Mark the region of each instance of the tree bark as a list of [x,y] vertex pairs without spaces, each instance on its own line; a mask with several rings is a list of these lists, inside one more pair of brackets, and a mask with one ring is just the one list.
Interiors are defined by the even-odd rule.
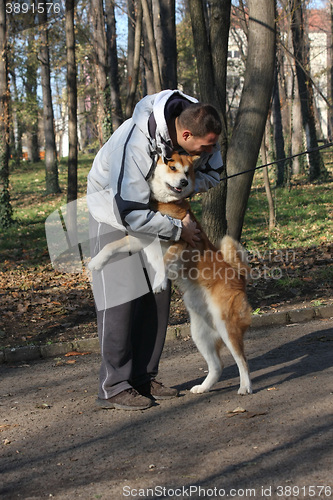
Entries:
[[45,156],[46,178],[46,194],[52,194],[58,193],[61,191],[59,186],[58,177],[58,168],[56,147],[54,125],[54,120],[51,87],[50,69],[49,46],[48,36],[47,13],[47,2],[44,0],[43,3],[44,7],[43,12],[39,14],[40,26],[41,47],[40,48],[41,76],[43,99],[43,114],[44,122],[45,144]]
[[[248,51],[243,91],[227,156],[227,162],[228,176],[247,170],[255,168],[265,127],[272,92],[274,77],[275,55],[275,0],[249,0],[248,4],[249,8]],[[240,239],[244,220],[245,212],[253,179],[254,171],[229,179],[226,208],[227,212],[228,233],[236,239]]]
[[9,181],[9,101],[8,63],[7,52],[8,48],[7,43],[6,3],[5,0],[0,0],[0,87],[0,227],[4,228],[12,225],[12,209],[10,201]]

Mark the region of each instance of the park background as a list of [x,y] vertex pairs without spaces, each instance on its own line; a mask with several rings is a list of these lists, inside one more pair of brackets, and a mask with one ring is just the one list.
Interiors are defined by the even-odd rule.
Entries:
[[[332,22],[332,2],[254,0],[246,2],[192,0],[188,2],[167,0],[139,1],[68,1],[64,2],[0,2],[0,40],[3,56],[0,62],[1,125],[0,130],[0,223],[2,230],[0,249],[1,294],[0,347],[47,343],[94,336],[96,329],[93,301],[87,274],[61,273],[51,266],[45,235],[45,220],[53,211],[86,194],[86,177],[96,153],[110,135],[132,112],[137,101],[145,95],[167,88],[177,88],[204,101],[213,103],[220,112],[224,126],[220,144],[225,163],[224,181],[207,195],[194,197],[192,203],[212,239],[217,241],[227,230],[249,249],[250,264],[257,271],[248,288],[251,303],[255,314],[291,307],[321,306],[332,302],[332,147],[333,133]],[[170,323],[176,325],[188,320],[179,292],[174,287]],[[16,5],[17,12],[8,13],[8,4]],[[31,5],[42,6],[37,14]]]

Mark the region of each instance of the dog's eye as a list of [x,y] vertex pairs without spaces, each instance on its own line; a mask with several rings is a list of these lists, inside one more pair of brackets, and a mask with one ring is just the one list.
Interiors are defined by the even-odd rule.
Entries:
[[169,167],[172,171],[176,171],[177,170],[175,166],[173,165],[169,165]]

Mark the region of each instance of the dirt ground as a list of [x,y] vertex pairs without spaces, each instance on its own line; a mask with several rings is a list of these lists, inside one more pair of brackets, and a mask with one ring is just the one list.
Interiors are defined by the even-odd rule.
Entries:
[[160,377],[165,383],[180,388],[180,397],[160,403],[148,410],[131,412],[98,409],[95,404],[100,356],[96,354],[75,357],[71,364],[66,357],[0,366],[0,434],[2,453],[0,495],[2,499],[102,499],[143,498],[148,499],[207,498],[324,499],[333,498],[333,318],[324,320],[267,329],[250,330],[246,343],[254,390],[254,395],[238,396],[237,391],[239,381],[236,367],[229,353],[225,352],[225,368],[221,380],[210,393],[202,395],[191,394],[188,389],[204,376],[205,362],[190,340],[167,341],[160,368]]

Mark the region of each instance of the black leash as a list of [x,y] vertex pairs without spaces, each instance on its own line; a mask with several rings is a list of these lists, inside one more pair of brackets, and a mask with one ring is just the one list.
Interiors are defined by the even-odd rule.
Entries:
[[325,144],[297,154],[291,155],[287,157],[262,165],[256,167],[252,169],[250,169],[227,176],[221,179],[221,181],[227,180],[234,177],[260,169],[266,167],[283,162],[287,161],[294,158],[307,154],[310,154],[317,151],[328,148],[332,146],[333,146],[333,142],[332,142]]

